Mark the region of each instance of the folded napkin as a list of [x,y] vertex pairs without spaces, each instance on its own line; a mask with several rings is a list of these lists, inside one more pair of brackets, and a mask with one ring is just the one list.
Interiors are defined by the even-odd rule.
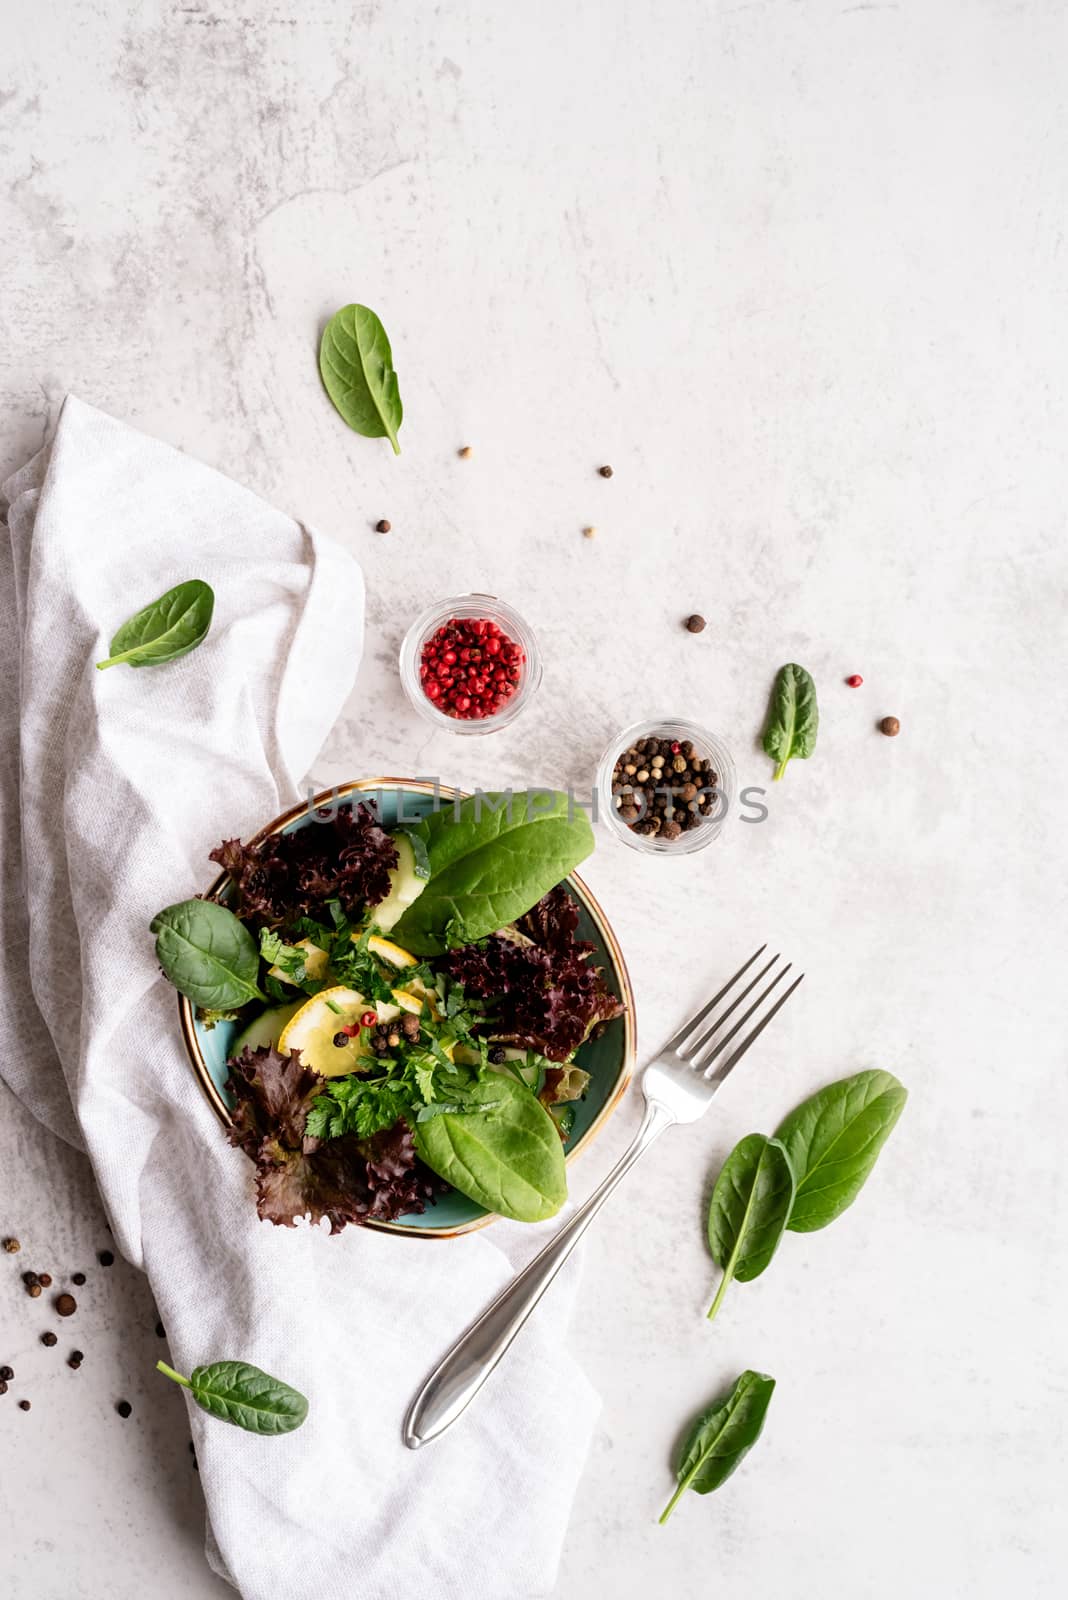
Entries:
[[[258,1438],[190,1409],[209,1521],[209,1560],[250,1600],[441,1600],[475,1594],[492,1600],[548,1593],[597,1406],[591,1387],[559,1346],[571,1294],[562,1282],[463,1422],[416,1454],[401,1444],[401,1419],[418,1381],[509,1277],[509,1258],[485,1235],[435,1243],[348,1228],[340,1236],[261,1223],[255,1214],[251,1164],[227,1143],[192,1076],[178,1032],[175,993],[159,976],[147,924],[158,909],[202,890],[213,875],[206,853],[224,835],[246,834],[301,797],[300,783],[351,688],[362,645],[363,581],[344,551],[206,467],[69,397],[51,443],[4,486],[11,542],[0,540],[5,695],[0,756],[3,1038],[19,1042],[2,1063],[8,1085],[45,1124],[89,1152],[119,1249],[148,1274],[179,1370],[219,1358],[247,1359],[301,1389],[311,1401],[306,1425],[286,1438]],[[118,623],[173,585],[192,576],[208,580],[217,596],[210,636],[187,658],[158,668],[93,670]],[[492,1234],[517,1249],[518,1232],[496,1224]]]

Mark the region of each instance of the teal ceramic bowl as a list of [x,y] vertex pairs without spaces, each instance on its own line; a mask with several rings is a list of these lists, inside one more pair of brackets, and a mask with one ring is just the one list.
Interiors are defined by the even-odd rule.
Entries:
[[[580,910],[578,936],[594,945],[593,961],[603,968],[610,988],[625,1003],[625,1014],[611,1022],[600,1037],[582,1046],[576,1060],[592,1076],[585,1097],[575,1105],[576,1116],[567,1151],[568,1164],[592,1141],[621,1100],[633,1071],[635,1044],[634,999],[623,956],[613,932],[591,892],[574,873],[565,881]],[[391,827],[400,820],[411,821],[433,809],[435,791],[431,785],[407,779],[383,778],[350,782],[329,790],[271,822],[256,835],[257,840],[279,831],[294,831],[308,824],[313,808],[372,795],[384,826]],[[209,1030],[201,1026],[188,999],[179,997],[181,1027],[194,1074],[221,1122],[228,1126],[231,1106],[224,1086],[228,1077],[227,1058],[239,1024],[221,1023]],[[448,1193],[423,1212],[389,1222],[369,1221],[366,1227],[411,1237],[448,1238],[472,1231],[497,1218],[457,1192]],[[230,882],[224,873],[211,885],[205,897],[225,901]],[[442,799],[453,799],[455,791],[437,789]]]

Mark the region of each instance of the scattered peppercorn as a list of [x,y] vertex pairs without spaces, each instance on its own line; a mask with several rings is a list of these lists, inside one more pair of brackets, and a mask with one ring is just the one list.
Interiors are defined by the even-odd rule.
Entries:
[[5,1252],[11,1254],[18,1253],[21,1249],[20,1241],[14,1237],[8,1237],[3,1242],[3,1248]]
[[406,1013],[403,1017],[401,1023],[402,1031],[409,1042],[418,1041],[421,1026],[418,1015],[411,1013]]
[[42,1288],[47,1288],[51,1286],[53,1281],[51,1275],[47,1273],[38,1274],[37,1280]]
[[101,1266],[108,1267],[113,1266],[115,1258],[113,1253],[108,1250],[104,1250],[98,1253],[98,1260]]
[[14,1377],[14,1370],[8,1365],[4,1365],[0,1367],[0,1380],[7,1382],[11,1381]]
[[22,1275],[22,1280],[27,1287],[31,1287],[39,1282],[38,1274],[33,1271],[25,1271]]
[[119,1416],[125,1419],[129,1417],[132,1413],[132,1406],[127,1400],[120,1400],[116,1405],[116,1410]]
[[72,1276],[71,1282],[77,1286],[85,1285],[86,1280],[86,1275],[82,1272],[75,1272]]
[[507,1058],[505,1048],[501,1046],[494,1046],[489,1049],[488,1056],[490,1063],[497,1065],[503,1064]]
[[57,1296],[54,1303],[56,1312],[63,1317],[68,1317],[74,1314],[77,1309],[77,1303],[73,1295],[65,1292]]
[[42,1290],[39,1283],[35,1282],[27,1286],[27,1294],[32,1298],[37,1298],[41,1296]]
[[350,1037],[346,1032],[340,1030],[333,1035],[332,1042],[336,1048],[346,1048],[351,1042]]
[[697,634],[703,631],[707,626],[705,618],[699,614],[694,613],[688,616],[685,622],[685,627],[690,633]]
[[47,1331],[41,1335],[41,1340],[42,1344],[48,1347],[53,1347],[58,1343],[56,1333]]
[[31,1408],[31,1402],[27,1399],[23,1399],[18,1402],[19,1409],[27,1413]]
[[389,520],[385,519],[381,519],[375,524],[376,530],[380,533],[387,533],[391,531],[391,524]]
[[587,539],[592,539],[596,537],[597,531],[596,526],[588,526],[583,528],[583,536]]
[[613,468],[609,465],[602,465],[598,470],[600,476],[607,479],[613,477]]
[[845,682],[849,686],[855,688],[860,687],[863,683],[863,679],[861,675],[857,674],[852,674],[846,678]]
[[83,1353],[75,1349],[68,1358],[68,1366],[75,1371],[79,1369],[84,1359]]
[[880,731],[885,735],[889,737],[896,736],[900,731],[900,722],[896,717],[888,716],[882,719],[879,724]]
[[0,1380],[0,1397],[8,1392],[8,1383],[4,1380]]
[[155,1325],[155,1332],[157,1337],[162,1339],[166,1337],[165,1328],[161,1321],[157,1321]]
[[471,445],[465,445],[458,450],[458,456],[462,459],[469,459],[473,453]]

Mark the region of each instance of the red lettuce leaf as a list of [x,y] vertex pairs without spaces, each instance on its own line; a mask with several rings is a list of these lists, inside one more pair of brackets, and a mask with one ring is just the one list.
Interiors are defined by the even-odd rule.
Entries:
[[537,1050],[552,1061],[566,1061],[585,1039],[623,1011],[623,1005],[608,989],[602,970],[588,961],[594,946],[574,939],[579,915],[565,888],[558,886],[519,921],[519,930],[539,942],[530,945],[497,936],[454,951],[445,958],[445,969],[473,996],[491,1002],[482,1032]]
[[402,1121],[364,1141],[353,1135],[322,1141],[305,1134],[308,1107],[324,1086],[325,1079],[304,1067],[296,1050],[285,1056],[270,1048],[246,1050],[230,1063],[231,1073],[227,1086],[236,1101],[228,1137],[256,1166],[257,1209],[261,1218],[289,1227],[305,1215],[316,1225],[326,1218],[333,1234],[347,1223],[362,1223],[371,1219],[391,1221],[402,1215],[420,1211],[446,1186],[419,1161],[410,1129]]
[[237,890],[233,908],[239,917],[272,927],[285,926],[306,915],[330,923],[327,902],[336,898],[346,913],[354,914],[385,899],[390,889],[390,871],[400,860],[393,842],[368,807],[347,803],[340,806],[327,818],[314,813],[312,820],[295,832],[273,834],[253,845],[245,845],[238,839],[224,840],[209,856],[231,876]]

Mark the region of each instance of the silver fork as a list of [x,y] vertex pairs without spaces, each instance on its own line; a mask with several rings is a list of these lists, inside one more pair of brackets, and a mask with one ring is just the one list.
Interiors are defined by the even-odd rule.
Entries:
[[763,945],[703,1008],[670,1038],[656,1059],[646,1066],[640,1080],[646,1103],[645,1115],[633,1143],[599,1187],[537,1256],[533,1258],[450,1350],[419,1390],[405,1418],[403,1437],[409,1448],[416,1449],[443,1433],[463,1412],[490,1375],[614,1188],[661,1133],[674,1124],[698,1120],[723,1081],[802,981],[802,973],[771,1004],[729,1054],[723,1054],[792,969],[790,962],[780,968],[726,1032],[720,1032],[781,959],[777,954],[761,967],[718,1016],[711,1015],[765,952]]

